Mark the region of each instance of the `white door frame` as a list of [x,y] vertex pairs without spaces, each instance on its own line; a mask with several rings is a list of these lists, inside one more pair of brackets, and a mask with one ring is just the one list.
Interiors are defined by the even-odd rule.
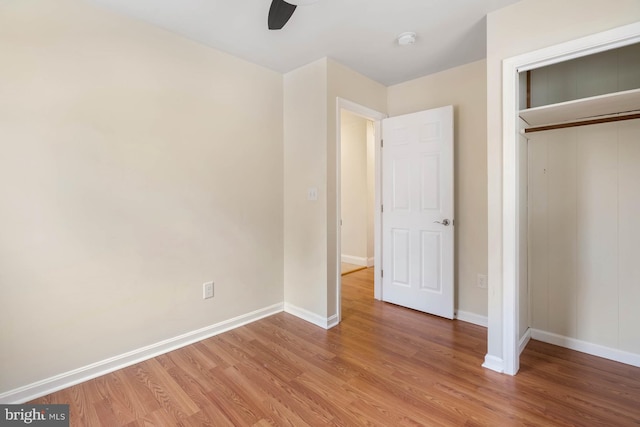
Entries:
[[336,259],[328,262],[335,262],[336,268],[336,291],[337,323],[341,322],[341,228],[340,224],[341,218],[341,120],[341,111],[345,110],[374,122],[375,169],[374,174],[375,178],[374,227],[374,298],[381,299],[381,279],[380,275],[381,261],[381,217],[380,213],[381,199],[381,157],[382,151],[380,146],[382,126],[382,121],[387,115],[343,98],[337,97],[336,102],[336,196],[336,208],[335,217],[337,226],[336,247]]
[[519,301],[518,279],[519,275],[519,203],[521,195],[518,190],[519,156],[517,135],[519,131],[518,114],[519,99],[518,78],[517,73],[640,42],[640,23],[635,23],[506,59],[502,67],[503,115],[502,154],[503,152],[502,203],[503,220],[502,225],[502,256],[501,260],[503,281],[502,286],[502,322],[497,324],[502,328],[502,345],[503,361],[502,372],[515,376],[519,368],[519,339],[518,335]]

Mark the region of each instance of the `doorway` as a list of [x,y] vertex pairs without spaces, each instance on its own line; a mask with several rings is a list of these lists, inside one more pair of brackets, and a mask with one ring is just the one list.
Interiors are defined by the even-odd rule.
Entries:
[[[342,147],[343,113],[347,113],[347,117],[356,117],[371,123],[372,143],[373,147],[370,153],[372,157],[373,199],[369,206],[373,209],[372,218],[372,237],[374,277],[374,299],[381,299],[381,279],[380,274],[381,248],[381,219],[380,215],[381,197],[380,187],[381,183],[381,139],[382,121],[387,115],[342,98],[337,98],[336,121],[336,145],[336,165],[336,169],[337,195],[335,216],[336,224],[340,225],[342,221]],[[331,261],[335,263],[336,279],[336,293],[337,323],[341,321],[342,316],[341,303],[341,286],[342,243],[342,226],[337,226],[337,238],[336,259]],[[367,255],[367,263],[370,262]]]
[[341,245],[341,275],[374,266],[374,227],[375,183],[375,135],[374,122],[368,119],[344,110],[341,113]]
[[[385,119],[385,137],[388,146],[383,165],[381,129],[384,115],[338,98],[337,119],[337,165],[343,165],[347,151],[349,120],[368,120],[372,123],[373,149],[360,146],[360,156],[367,151],[374,156],[373,161],[373,232],[374,298],[452,319],[454,315],[454,277],[453,158],[453,106],[448,106]],[[341,166],[337,171],[336,224],[343,224],[337,227],[335,264],[337,321],[341,320],[341,265],[343,249],[353,243],[342,240],[350,234],[343,221],[345,199],[342,195],[344,170]],[[359,218],[364,225],[360,234],[366,236],[367,209],[362,209],[365,213]],[[385,225],[384,230],[382,225],[383,186],[385,193]],[[370,264],[370,256],[359,258],[362,265]],[[362,252],[366,254],[367,239],[363,238]],[[366,172],[360,171],[361,181],[366,183]],[[383,278],[383,268],[388,271]],[[351,178],[345,176],[344,182]]]

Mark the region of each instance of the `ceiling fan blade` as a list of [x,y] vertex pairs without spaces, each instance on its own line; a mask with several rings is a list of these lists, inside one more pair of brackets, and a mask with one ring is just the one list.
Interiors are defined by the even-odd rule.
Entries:
[[270,7],[268,18],[268,28],[271,30],[279,30],[283,28],[290,18],[295,10],[297,6],[288,3],[282,0],[273,0]]

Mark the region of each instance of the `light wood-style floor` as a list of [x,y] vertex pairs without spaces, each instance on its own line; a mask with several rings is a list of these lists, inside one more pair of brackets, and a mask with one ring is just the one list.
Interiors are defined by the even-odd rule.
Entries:
[[372,294],[372,268],[343,277],[343,322],[336,328],[325,331],[295,317],[282,313],[37,400],[32,403],[70,403],[72,426],[263,426],[271,425],[410,426],[628,426],[640,424],[640,369],[533,341],[523,353],[520,372],[515,378],[480,368],[486,349],[486,329],[462,322],[445,320],[374,300]]

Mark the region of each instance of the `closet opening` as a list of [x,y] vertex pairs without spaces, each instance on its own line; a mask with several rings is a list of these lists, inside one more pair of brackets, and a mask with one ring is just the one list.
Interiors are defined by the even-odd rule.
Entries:
[[524,349],[530,338],[640,367],[640,312],[636,308],[640,302],[640,249],[636,246],[640,238],[640,192],[637,187],[640,182],[640,43],[636,42],[546,65],[518,70],[518,120],[515,152],[517,160],[515,180],[516,197],[515,288],[518,303],[516,332],[519,353]]

